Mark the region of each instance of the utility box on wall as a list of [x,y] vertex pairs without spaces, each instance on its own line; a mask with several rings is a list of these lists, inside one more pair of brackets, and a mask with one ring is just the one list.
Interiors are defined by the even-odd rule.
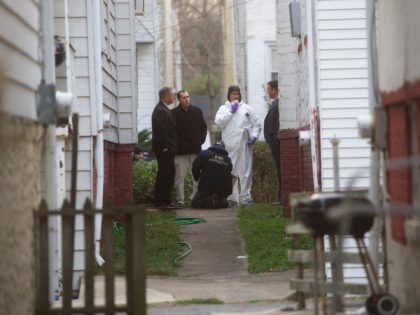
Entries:
[[294,37],[300,37],[301,35],[301,25],[300,2],[298,1],[294,1],[289,4],[290,23],[291,25],[291,36]]

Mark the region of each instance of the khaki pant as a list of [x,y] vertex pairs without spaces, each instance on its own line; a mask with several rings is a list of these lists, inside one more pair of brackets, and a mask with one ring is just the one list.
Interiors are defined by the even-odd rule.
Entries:
[[[176,192],[176,201],[184,203],[185,196],[184,195],[184,188],[185,178],[187,171],[191,172],[192,168],[192,164],[197,156],[196,154],[190,154],[188,155],[179,155],[175,156],[175,184]],[[192,177],[192,182],[193,186],[192,195],[188,198],[192,199],[197,191],[198,184]]]

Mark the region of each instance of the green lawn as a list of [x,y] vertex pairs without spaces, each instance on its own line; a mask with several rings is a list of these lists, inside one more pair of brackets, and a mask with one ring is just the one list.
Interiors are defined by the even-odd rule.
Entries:
[[[177,242],[179,242],[180,228],[175,222],[176,213],[172,211],[169,212],[147,212],[145,217],[146,221],[146,273],[149,274],[175,275],[177,266],[175,259],[182,253]],[[121,274],[125,274],[125,251],[124,228],[124,224],[120,224],[114,228],[115,236],[115,268],[117,273]],[[103,271],[100,268],[99,272]]]
[[[271,271],[286,270],[292,268],[293,264],[288,261],[287,256],[287,250],[292,248],[292,242],[291,237],[285,234],[285,229],[287,224],[291,223],[291,220],[282,216],[281,206],[268,204],[255,204],[254,206],[239,208],[239,227],[245,242],[246,252],[248,256],[248,271],[254,273]],[[308,236],[303,238],[303,248],[312,248],[312,239]]]

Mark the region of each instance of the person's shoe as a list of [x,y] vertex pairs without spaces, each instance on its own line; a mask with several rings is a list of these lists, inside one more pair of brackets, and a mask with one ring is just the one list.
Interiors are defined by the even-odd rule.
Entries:
[[185,204],[181,201],[177,201],[175,205],[174,205],[177,209],[181,209],[185,208],[184,205]]
[[238,203],[237,202],[232,200],[228,200],[228,206],[232,208],[234,208],[238,207]]
[[175,209],[175,206],[173,204],[163,203],[165,202],[160,202],[155,204],[155,207],[162,210],[168,210]]
[[253,205],[253,203],[248,201],[240,201],[239,205],[242,207],[245,207]]
[[218,194],[215,193],[211,195],[210,199],[211,203],[211,207],[214,209],[217,209],[219,206],[219,198]]
[[282,205],[282,200],[280,199],[274,202],[272,202],[272,205]]

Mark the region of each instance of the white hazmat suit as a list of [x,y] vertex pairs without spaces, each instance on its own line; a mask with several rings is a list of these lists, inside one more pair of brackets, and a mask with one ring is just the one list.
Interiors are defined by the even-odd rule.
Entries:
[[[232,200],[241,205],[248,205],[252,203],[251,191],[252,185],[252,169],[253,159],[252,144],[258,137],[261,130],[261,124],[253,108],[249,105],[243,102],[239,102],[236,112],[232,112],[230,100],[225,102],[218,110],[215,117],[215,122],[222,130],[222,139],[225,143],[225,147],[232,161],[233,167],[232,174],[239,178],[240,186],[240,193],[238,190],[238,180],[234,185],[232,195],[228,196],[228,200]],[[252,143],[249,144],[250,138]]]

